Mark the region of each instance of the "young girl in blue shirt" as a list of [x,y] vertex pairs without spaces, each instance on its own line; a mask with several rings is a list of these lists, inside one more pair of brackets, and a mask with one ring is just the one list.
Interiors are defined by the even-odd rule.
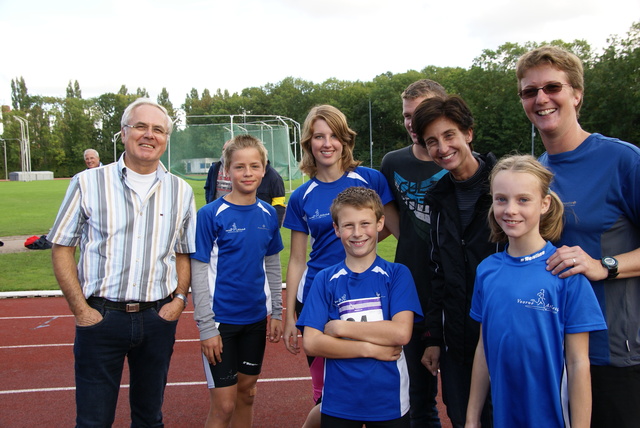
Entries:
[[551,242],[559,239],[562,231],[564,207],[557,195],[548,188],[554,175],[531,156],[510,156],[499,161],[491,172],[492,206],[489,213],[492,242],[509,242],[505,251],[490,256],[478,265],[470,316],[481,323],[481,333],[474,359],[470,397],[467,409],[466,428],[478,427],[481,410],[490,385],[495,427],[589,427],[591,410],[590,365],[588,354],[589,331],[607,329],[602,313],[588,280],[582,274],[561,278],[546,270],[546,260],[557,251]]
[[281,334],[281,292],[282,286],[279,253],[283,248],[277,214],[273,206],[256,198],[256,193],[264,175],[267,162],[267,152],[260,140],[250,135],[240,135],[230,140],[223,150],[224,166],[231,179],[231,192],[204,206],[198,211],[196,233],[196,251],[192,256],[192,292],[195,306],[194,315],[199,328],[204,367],[210,393],[210,408],[206,426],[228,426],[233,418],[234,426],[252,427],[252,407],[256,392],[256,383],[261,370],[267,335],[271,342],[278,342]]

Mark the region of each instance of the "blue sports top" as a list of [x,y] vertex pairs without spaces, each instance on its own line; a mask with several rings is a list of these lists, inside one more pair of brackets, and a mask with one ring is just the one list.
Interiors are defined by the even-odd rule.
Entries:
[[364,167],[358,167],[353,171],[347,172],[338,180],[328,183],[313,178],[294,190],[289,200],[283,226],[292,230],[302,232],[311,236],[311,250],[305,271],[299,284],[297,297],[298,301],[304,303],[315,275],[322,269],[340,262],[346,256],[341,241],[335,234],[329,209],[333,200],[342,190],[353,186],[366,187],[375,190],[381,198],[383,205],[393,201],[393,196],[385,178],[379,171]]
[[569,414],[566,404],[565,377],[564,335],[606,329],[606,325],[594,294],[586,277],[580,274],[562,279],[546,270],[546,261],[557,249],[548,242],[539,252],[523,257],[511,257],[506,251],[489,256],[478,266],[470,316],[482,324],[482,333],[485,355],[491,380],[491,391],[495,427],[553,427],[564,428]]
[[197,213],[196,240],[196,251],[191,257],[208,264],[208,281],[212,298],[212,306],[216,322],[235,324],[251,324],[264,319],[271,311],[270,291],[264,267],[264,257],[276,254],[284,248],[279,231],[278,219],[275,209],[266,202],[259,200],[251,205],[236,205],[228,202],[222,197],[202,207]]
[[[574,150],[553,155],[543,154],[539,160],[555,174],[551,187],[559,195],[565,206],[565,225],[559,245],[578,246],[597,260],[604,256],[614,256],[640,248],[640,149],[626,142],[596,134],[592,134]],[[608,330],[591,333],[589,343],[591,364],[623,367],[640,364],[640,278],[636,277],[591,282],[607,322]]]
[[[297,324],[300,329],[307,326],[323,331],[327,321],[338,319],[360,322],[373,322],[381,320],[391,320],[398,312],[409,311],[415,312],[415,321],[420,321],[422,313],[411,274],[406,266],[389,262],[378,256],[369,269],[361,273],[354,273],[343,262],[320,271],[316,277]],[[368,421],[384,421],[402,417],[409,410],[409,380],[404,352],[399,360],[390,362],[367,358],[341,359],[325,359],[325,371],[322,407],[322,413],[339,418]]]

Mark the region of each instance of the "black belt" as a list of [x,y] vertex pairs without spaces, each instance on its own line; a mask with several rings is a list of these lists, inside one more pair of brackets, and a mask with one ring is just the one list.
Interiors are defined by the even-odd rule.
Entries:
[[171,297],[151,302],[115,302],[99,297],[92,296],[87,299],[87,303],[93,303],[102,306],[107,309],[109,309],[133,313],[140,312],[163,304],[171,300]]

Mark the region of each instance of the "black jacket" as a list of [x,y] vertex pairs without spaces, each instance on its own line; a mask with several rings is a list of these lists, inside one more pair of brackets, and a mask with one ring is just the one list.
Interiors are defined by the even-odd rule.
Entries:
[[487,220],[487,215],[492,201],[489,191],[489,175],[496,162],[495,156],[490,153],[486,155],[473,154],[484,161],[481,179],[483,190],[476,203],[473,218],[465,230],[461,230],[460,220],[454,185],[449,172],[427,194],[428,203],[431,208],[431,230],[432,250],[430,256],[430,263],[431,284],[433,293],[429,308],[425,317],[426,331],[424,338],[427,346],[446,345],[453,360],[460,364],[472,364],[475,351],[479,336],[479,324],[469,316],[477,266],[487,256],[502,250],[503,246],[489,242],[490,231]]

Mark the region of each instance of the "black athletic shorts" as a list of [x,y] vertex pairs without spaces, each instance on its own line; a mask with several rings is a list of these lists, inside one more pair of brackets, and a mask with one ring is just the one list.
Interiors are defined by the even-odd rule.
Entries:
[[260,375],[266,344],[266,332],[267,320],[265,319],[256,323],[247,325],[219,324],[218,329],[222,338],[223,350],[221,355],[222,361],[214,365],[209,363],[203,353],[203,361],[208,388],[225,387],[237,384],[237,372],[247,375]]

